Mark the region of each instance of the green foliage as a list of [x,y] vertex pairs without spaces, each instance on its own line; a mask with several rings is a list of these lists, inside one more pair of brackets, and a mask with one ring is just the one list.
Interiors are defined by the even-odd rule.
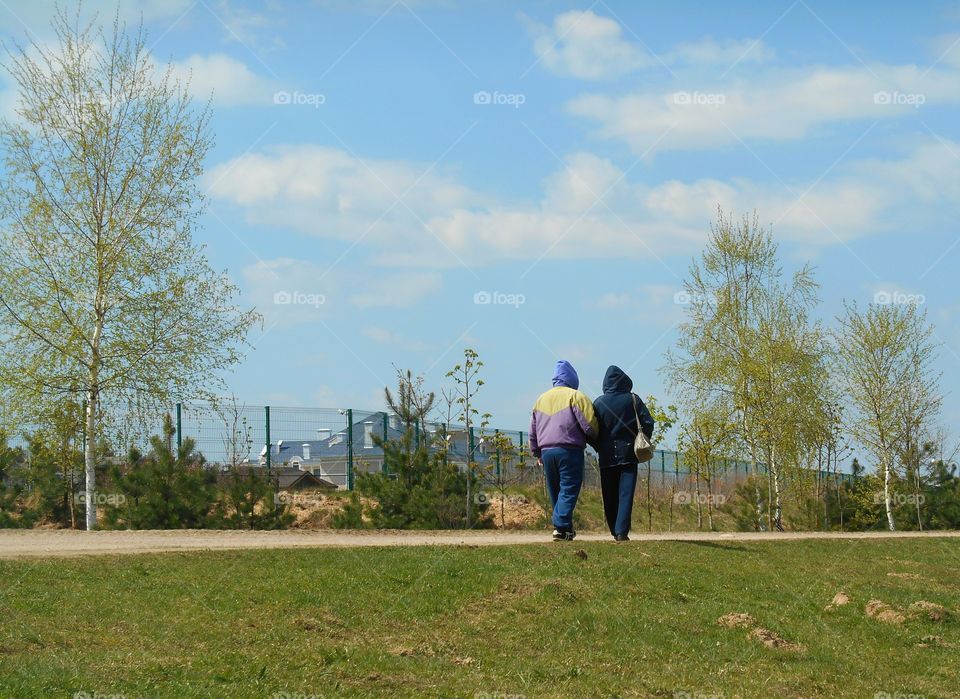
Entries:
[[949,466],[939,459],[933,466],[933,470],[928,480],[928,484],[924,491],[925,500],[921,509],[925,516],[924,529],[960,529],[960,478],[957,474],[957,466],[953,464]]
[[897,478],[895,458],[899,458],[908,468],[918,469],[922,453],[923,435],[939,408],[939,375],[931,369],[935,353],[932,326],[927,322],[926,313],[913,304],[874,304],[861,311],[856,304],[848,304],[834,335],[835,355],[841,384],[854,410],[850,424],[855,438],[869,449],[876,460],[885,483],[881,489],[886,495],[884,505],[888,526],[892,531],[897,525],[890,489],[884,486]]
[[146,456],[131,448],[125,465],[111,467],[110,474],[111,492],[97,494],[104,498],[106,522],[111,526],[144,529],[204,528],[211,523],[210,515],[217,498],[215,473],[204,466],[204,458],[194,452],[194,441],[185,438],[178,450],[173,443],[174,429],[171,417],[167,415],[164,422],[163,435],[151,438],[151,451]]
[[22,463],[22,450],[9,447],[7,436],[0,432],[0,528],[7,528],[25,526],[29,526],[28,522],[22,521],[19,499],[23,489],[21,484],[15,482],[18,475],[19,467]]
[[727,505],[733,517],[738,531],[759,531],[759,524],[757,520],[757,511],[761,509],[767,509],[768,505],[766,494],[767,492],[765,480],[759,477],[750,476],[736,487],[732,501]]
[[[30,420],[66,395],[83,397],[88,407],[86,471],[87,489],[95,490],[95,451],[103,425],[113,417],[109,408],[122,404],[139,410],[171,404],[173,395],[216,388],[223,370],[241,360],[247,332],[261,317],[236,305],[239,289],[226,275],[212,267],[192,234],[205,204],[199,181],[212,140],[209,109],[196,109],[187,86],[169,70],[158,70],[143,28],[131,34],[121,22],[107,28],[86,24],[59,8],[52,21],[52,41],[13,46],[4,64],[17,91],[17,120],[0,120],[0,145],[4,160],[0,193],[0,315],[0,380]],[[88,529],[95,526],[95,506],[86,510]]]
[[288,527],[295,519],[279,496],[275,477],[263,470],[250,467],[235,467],[222,483],[222,490],[215,517],[217,526],[230,529],[280,529]]
[[63,462],[58,459],[54,449],[38,435],[34,435],[31,439],[29,447],[31,455],[29,467],[26,471],[30,486],[30,493],[24,497],[24,506],[33,521],[70,527],[82,520],[84,510],[82,502],[78,502],[77,493],[83,489],[78,474],[82,474],[83,460],[82,454],[78,449],[65,456],[67,461]]
[[[26,499],[27,507],[34,512],[36,521],[76,528],[83,519],[86,508],[77,496],[83,489],[84,456],[81,447],[81,437],[83,430],[83,410],[80,404],[72,400],[63,400],[43,416],[39,428],[30,436],[29,445],[30,456],[28,477],[30,486],[30,495]],[[97,451],[99,456],[106,455],[101,444]]]
[[[447,460],[442,452],[431,452],[427,446],[411,447],[412,432],[407,431],[401,439],[384,442],[378,438],[377,442],[384,450],[390,469],[389,474],[363,473],[358,475],[356,487],[359,493],[377,501],[378,505],[368,509],[368,515],[375,528],[404,529],[437,529],[460,528],[467,526],[465,503],[467,495],[467,476],[454,463]],[[470,502],[471,526],[482,527],[491,525],[487,516],[488,505]]]
[[350,495],[342,510],[334,515],[331,523],[334,528],[343,529],[356,529],[365,528],[366,524],[363,518],[363,506],[358,493],[355,489]]
[[670,404],[664,406],[652,395],[648,395],[645,400],[645,404],[652,417],[656,423],[653,436],[651,440],[655,447],[662,444],[670,430],[674,427],[678,420],[678,409],[676,405]]
[[[767,509],[770,526],[782,528],[782,484],[786,474],[804,467],[803,462],[817,425],[819,389],[825,382],[825,368],[821,358],[823,342],[821,330],[809,317],[817,302],[817,284],[809,265],[785,279],[771,229],[762,227],[756,215],[736,221],[719,212],[702,257],[692,265],[684,288],[690,300],[675,352],[668,353],[667,366],[671,385],[681,391],[686,406],[723,402],[753,463],[764,462],[769,470],[772,501]],[[762,512],[755,514],[759,527]]]

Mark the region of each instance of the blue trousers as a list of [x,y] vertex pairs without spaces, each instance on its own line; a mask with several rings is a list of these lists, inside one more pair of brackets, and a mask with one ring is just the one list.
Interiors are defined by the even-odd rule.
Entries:
[[605,517],[610,533],[615,536],[628,534],[631,527],[632,510],[638,471],[638,464],[630,465],[615,465],[600,469],[600,478]]
[[582,487],[584,470],[584,453],[582,449],[555,447],[542,450],[541,458],[543,463],[546,484],[553,508],[552,521],[555,528],[560,531],[568,532],[573,530],[573,513]]

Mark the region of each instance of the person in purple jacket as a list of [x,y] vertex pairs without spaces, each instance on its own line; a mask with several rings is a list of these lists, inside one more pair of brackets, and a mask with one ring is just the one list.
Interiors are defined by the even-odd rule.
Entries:
[[571,363],[559,359],[552,380],[553,388],[540,395],[533,407],[530,430],[530,451],[543,468],[553,510],[552,521],[554,526],[553,539],[557,541],[570,541],[574,540],[573,514],[583,482],[584,468],[584,450],[587,443],[595,440],[598,434],[598,426],[593,405],[589,398],[578,390],[579,378]]

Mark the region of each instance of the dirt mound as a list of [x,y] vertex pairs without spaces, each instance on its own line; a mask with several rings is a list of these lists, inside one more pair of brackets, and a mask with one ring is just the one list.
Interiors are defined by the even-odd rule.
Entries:
[[845,592],[839,591],[835,595],[830,604],[825,607],[825,611],[830,611],[839,607],[850,603],[851,599]]
[[750,628],[755,626],[756,621],[749,613],[729,613],[718,618],[716,623],[726,628],[732,629],[739,628]]
[[[315,491],[293,491],[284,493],[284,500],[287,504],[290,511],[296,518],[290,528],[299,529],[332,529],[334,517],[341,512],[348,501],[343,494],[327,494]],[[376,505],[376,501],[366,498],[360,498],[365,510]]]
[[901,612],[881,601],[875,599],[869,601],[865,607],[865,614],[869,617],[884,623],[897,624],[901,624],[905,622],[905,617]]
[[923,600],[919,600],[911,604],[908,609],[908,613],[911,618],[920,618],[925,617],[932,621],[939,622],[945,621],[949,618],[950,613],[946,608],[939,604]]
[[543,524],[546,514],[541,506],[522,495],[508,495],[504,497],[498,494],[490,497],[489,501],[490,505],[488,512],[491,516],[495,527],[501,529],[527,529]]
[[[313,491],[284,492],[284,499],[295,519],[291,527],[295,529],[319,530],[332,529],[334,517],[342,511],[348,500],[344,493],[324,493]],[[521,495],[509,495],[504,499],[499,495],[495,495],[490,498],[489,512],[494,522],[494,526],[499,529],[528,529],[536,527],[543,523],[545,516],[544,510],[536,503]],[[368,498],[360,498],[365,511],[377,505],[376,501]]]
[[716,622],[720,626],[730,629],[750,629],[747,639],[760,641],[767,648],[783,650],[791,652],[804,652],[805,646],[788,641],[772,631],[759,626],[753,616],[748,613],[733,612],[719,617]]
[[804,646],[786,640],[774,632],[770,630],[760,627],[756,627],[750,633],[748,638],[759,641],[768,648],[783,650],[791,652],[802,652],[805,650]]

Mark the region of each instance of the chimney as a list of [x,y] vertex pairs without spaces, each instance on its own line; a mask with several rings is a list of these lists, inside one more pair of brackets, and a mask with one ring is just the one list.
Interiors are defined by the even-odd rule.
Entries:
[[306,462],[310,460],[310,447],[309,443],[303,443],[302,446],[303,454],[303,458]]
[[328,428],[317,428],[318,437],[319,441],[326,441],[330,438],[331,434],[331,430]]
[[374,447],[373,438],[373,421],[365,421],[364,424],[364,438],[363,449],[370,449]]
[[389,417],[389,425],[391,429],[398,430],[399,428],[399,417],[395,414],[391,414]]

